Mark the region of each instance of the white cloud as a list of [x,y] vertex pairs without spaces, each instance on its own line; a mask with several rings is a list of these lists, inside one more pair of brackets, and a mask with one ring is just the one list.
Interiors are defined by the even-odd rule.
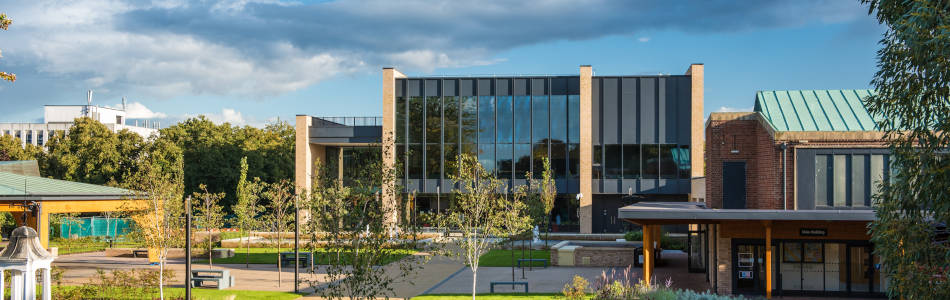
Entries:
[[719,112],[751,112],[754,108],[750,106],[751,107],[738,107],[740,108],[734,107],[726,106],[722,106],[716,111]]
[[[126,118],[131,119],[162,119],[167,118],[167,114],[161,112],[157,112],[153,111],[140,102],[128,102],[125,108],[126,114]],[[122,109],[122,104],[118,104],[114,105],[105,105],[108,107],[118,109]]]
[[637,39],[639,42],[644,43],[650,41],[651,38],[649,37],[641,37]]

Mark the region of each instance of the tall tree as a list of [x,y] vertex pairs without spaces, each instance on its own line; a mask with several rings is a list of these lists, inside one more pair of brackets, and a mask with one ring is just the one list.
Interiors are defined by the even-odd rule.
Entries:
[[[0,29],[7,30],[12,23],[12,19],[10,19],[5,13],[0,13]],[[0,71],[0,79],[5,80],[12,82],[15,82],[16,78],[15,74],[8,73]]]
[[223,221],[223,208],[218,204],[224,197],[226,193],[214,193],[208,192],[207,187],[203,184],[199,185],[200,192],[194,193],[194,198],[199,199],[194,205],[196,225],[205,229],[207,234],[205,240],[207,247],[209,262],[209,268],[213,267],[212,266],[213,249],[214,241],[211,231],[215,228],[220,227]]
[[236,224],[246,238],[245,249],[246,247],[246,268],[249,268],[249,251],[251,239],[251,231],[259,227],[261,223],[257,216],[263,212],[263,208],[260,204],[260,198],[263,186],[263,183],[257,178],[251,181],[247,179],[247,170],[248,168],[246,156],[241,160],[240,169],[240,175],[236,191],[237,201],[233,208],[236,218]]
[[114,133],[103,124],[88,117],[76,118],[68,134],[64,136],[58,134],[51,137],[47,144],[47,153],[40,162],[40,167],[43,174],[52,178],[96,184],[121,185],[126,181],[125,176],[134,173],[135,161],[146,142],[138,135],[123,129],[119,134]]
[[267,213],[265,221],[273,232],[272,238],[277,248],[278,264],[278,287],[281,283],[281,278],[282,266],[279,258],[281,250],[282,235],[292,222],[292,208],[296,200],[297,196],[294,192],[295,188],[294,184],[287,180],[282,180],[268,185],[264,193],[264,198],[268,200],[267,209]]
[[871,82],[878,93],[864,101],[870,113],[880,119],[877,124],[884,132],[891,149],[890,164],[892,171],[875,197],[877,219],[872,223],[870,232],[875,246],[875,254],[882,258],[883,270],[889,278],[888,295],[895,298],[918,299],[950,299],[950,245],[947,241],[947,225],[950,221],[950,168],[947,150],[950,146],[950,46],[950,8],[946,1],[934,0],[862,0],[880,23],[888,27],[880,43],[882,48],[878,50],[878,71]]
[[28,143],[24,148],[22,141],[19,139],[9,135],[4,135],[0,137],[0,161],[23,160],[35,160],[42,155],[42,148]]

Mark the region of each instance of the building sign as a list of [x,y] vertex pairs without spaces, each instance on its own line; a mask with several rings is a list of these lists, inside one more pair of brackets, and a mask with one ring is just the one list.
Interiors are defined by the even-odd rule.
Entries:
[[753,272],[751,271],[739,271],[739,279],[752,279],[753,277]]
[[827,236],[827,229],[819,228],[801,228],[800,231],[800,235],[803,236],[818,236],[822,237]]

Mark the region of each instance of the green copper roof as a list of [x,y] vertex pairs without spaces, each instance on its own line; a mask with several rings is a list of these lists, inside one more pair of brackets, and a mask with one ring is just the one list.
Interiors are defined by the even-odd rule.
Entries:
[[761,113],[768,122],[778,131],[880,131],[875,122],[875,118],[871,116],[862,102],[863,99],[874,94],[874,90],[866,89],[860,90],[800,90],[778,91],[759,91],[756,95],[754,111]]
[[92,197],[122,197],[132,194],[129,190],[99,185],[52,179],[42,177],[21,175],[7,172],[0,172],[0,197],[22,196],[26,195],[35,196],[69,196]]

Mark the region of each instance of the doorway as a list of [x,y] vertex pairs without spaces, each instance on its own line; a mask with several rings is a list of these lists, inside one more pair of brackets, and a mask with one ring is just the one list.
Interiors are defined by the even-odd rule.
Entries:
[[870,293],[878,291],[875,287],[875,279],[878,278],[876,270],[872,260],[872,250],[870,246],[864,245],[848,245],[848,259],[849,265],[848,270],[849,286],[849,292],[854,293]]
[[722,192],[723,202],[723,208],[728,209],[746,209],[746,162],[723,162],[723,188]]

